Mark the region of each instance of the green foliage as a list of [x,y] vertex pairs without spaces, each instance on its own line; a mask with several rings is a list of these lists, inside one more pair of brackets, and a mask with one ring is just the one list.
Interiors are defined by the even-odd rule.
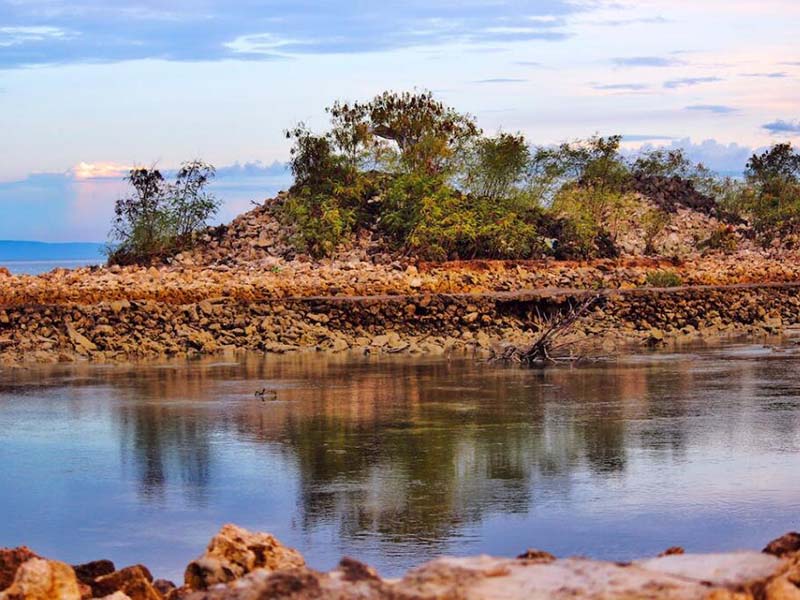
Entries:
[[745,174],[747,186],[740,189],[734,204],[741,212],[750,217],[755,229],[767,241],[781,234],[797,234],[800,230],[800,154],[794,151],[790,143],[776,145],[761,154],[754,154],[747,163]]
[[636,176],[640,176],[649,177],[653,176],[664,177],[671,177],[675,176],[684,177],[688,177],[692,170],[692,165],[681,149],[654,149],[638,154],[630,164],[631,173]]
[[643,231],[645,243],[645,254],[656,254],[655,241],[669,223],[670,219],[669,215],[664,211],[660,209],[653,209],[646,212],[641,219],[641,226]]
[[632,196],[624,192],[581,187],[576,185],[569,185],[562,188],[554,198],[551,209],[554,214],[565,219],[571,226],[567,228],[574,246],[582,248],[582,253],[585,257],[612,256],[616,254],[615,243],[618,236],[626,230],[635,208],[635,202]]
[[295,226],[296,232],[293,239],[296,246],[301,250],[317,258],[330,255],[352,232],[357,221],[355,211],[342,206],[335,197],[329,195],[308,193],[303,192],[290,197],[284,205],[284,214]]
[[592,190],[601,195],[623,192],[630,177],[629,169],[619,152],[621,136],[600,137],[596,135],[588,140],[562,144],[554,148],[539,148],[534,155],[531,166],[534,177],[539,181],[544,192],[550,197],[565,187],[577,187]]
[[518,197],[523,191],[531,156],[529,148],[523,136],[504,133],[492,138],[481,138],[476,141],[467,153],[462,175],[463,187],[468,194],[486,201],[496,203]]
[[679,274],[670,270],[650,271],[646,277],[646,284],[651,287],[661,288],[678,287],[682,285],[683,281]]
[[483,210],[479,207],[467,205],[467,198],[456,193],[443,202],[437,198],[424,198],[421,208],[421,218],[408,237],[407,246],[410,251],[424,259],[435,260],[484,258],[507,259],[531,258],[540,256],[547,251],[547,246],[535,223],[516,214]]
[[[756,184],[742,186],[731,180],[719,180],[701,165],[693,165],[681,150],[651,150],[629,159],[621,153],[621,136],[598,137],[532,150],[523,135],[502,133],[492,137],[483,136],[471,116],[460,113],[438,101],[429,93],[384,93],[366,102],[335,102],[329,109],[330,129],[319,135],[300,125],[286,134],[293,142],[290,166],[296,179],[282,216],[294,226],[296,246],[314,256],[327,256],[362,228],[382,233],[387,243],[421,257],[439,260],[451,258],[529,258],[548,254],[563,258],[617,256],[617,238],[631,226],[642,228],[647,253],[655,253],[654,243],[668,222],[667,207],[643,213],[635,191],[644,178],[645,188],[699,191],[703,211],[715,210],[709,198],[718,199],[720,209],[756,215],[761,197],[778,189],[786,197],[786,187],[758,184],[765,191],[755,194]],[[795,163],[785,153],[753,163],[753,177],[776,171],[783,179]],[[781,201],[781,209],[796,210],[794,205]]]
[[126,180],[133,188],[133,195],[116,200],[111,235],[112,241],[109,247],[109,264],[137,264],[153,262],[180,251],[192,245],[195,233],[205,227],[207,222],[218,211],[219,201],[206,191],[206,186],[213,180],[215,173],[214,167],[201,161],[192,161],[183,164],[177,173],[175,181],[170,184],[158,169],[136,168],[131,170]]

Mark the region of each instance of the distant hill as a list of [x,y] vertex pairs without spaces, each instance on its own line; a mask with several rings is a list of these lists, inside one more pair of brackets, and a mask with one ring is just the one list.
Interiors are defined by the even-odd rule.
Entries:
[[14,241],[0,240],[0,263],[12,261],[74,261],[83,260],[104,262],[105,258],[104,251],[105,245],[101,243],[51,243],[28,241]]

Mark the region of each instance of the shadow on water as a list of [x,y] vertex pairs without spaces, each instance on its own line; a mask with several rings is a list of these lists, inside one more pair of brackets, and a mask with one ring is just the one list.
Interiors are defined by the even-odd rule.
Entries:
[[[798,525],[790,522],[800,501],[795,475],[800,447],[800,392],[793,376],[798,358],[792,353],[749,353],[738,348],[728,353],[708,350],[664,359],[655,355],[588,367],[530,371],[478,363],[471,360],[300,356],[131,366],[79,366],[0,371],[0,488],[12,491],[0,497],[0,512],[12,517],[0,525],[0,545],[26,543],[42,552],[73,561],[109,556],[121,562],[146,561],[174,578],[223,521],[271,531],[305,553],[313,566],[329,567],[344,553],[355,554],[389,575],[443,552],[512,554],[533,545],[565,554],[588,553],[617,559],[652,552],[677,542],[701,551],[764,543],[769,535]],[[276,392],[261,400],[254,392],[262,388]]]

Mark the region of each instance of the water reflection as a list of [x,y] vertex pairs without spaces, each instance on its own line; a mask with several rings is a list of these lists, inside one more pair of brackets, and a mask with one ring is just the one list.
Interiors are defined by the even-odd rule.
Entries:
[[[678,542],[702,549],[718,549],[742,540],[760,544],[771,530],[790,529],[800,498],[794,475],[799,447],[800,390],[792,377],[798,357],[790,352],[759,354],[733,349],[567,369],[527,371],[458,360],[293,357],[132,367],[64,367],[0,371],[0,490],[0,512],[13,517],[0,525],[0,544],[26,543],[63,558],[77,560],[110,554],[122,562],[161,558],[165,574],[174,576],[223,520],[271,530],[304,551],[316,566],[328,567],[343,553],[356,553],[390,574],[437,553],[489,551],[510,554],[532,544],[565,553],[585,552],[617,557],[649,551]],[[261,401],[253,392],[263,387],[276,391],[276,400]],[[55,509],[54,488],[64,491]],[[124,532],[124,544],[108,539]],[[675,539],[682,529],[693,539]]]

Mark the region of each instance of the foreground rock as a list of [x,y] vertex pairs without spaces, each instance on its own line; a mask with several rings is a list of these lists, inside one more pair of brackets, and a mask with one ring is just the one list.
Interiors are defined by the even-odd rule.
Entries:
[[343,559],[335,570],[325,573],[309,569],[297,551],[286,547],[269,534],[252,533],[233,525],[225,525],[209,544],[205,553],[187,566],[184,585],[180,587],[163,580],[154,580],[147,569],[140,565],[115,570],[111,561],[98,561],[74,567],[37,557],[29,549],[0,550],[0,575],[4,584],[10,582],[0,594],[0,600],[86,600],[93,598],[112,600],[264,600],[268,599],[407,600],[592,600],[800,600],[800,533],[790,533],[770,543],[763,552],[739,552],[720,554],[691,555],[674,548],[658,557],[623,563],[598,561],[582,558],[557,559],[544,551],[528,550],[515,559],[488,557],[442,558],[417,567],[398,580],[382,579],[371,567],[350,558]]
[[186,569],[185,578],[186,586],[191,589],[206,589],[215,584],[236,580],[255,570],[273,571],[305,566],[305,561],[296,550],[284,546],[270,534],[252,533],[231,524],[222,527],[219,533],[212,539],[203,555],[189,564]]

